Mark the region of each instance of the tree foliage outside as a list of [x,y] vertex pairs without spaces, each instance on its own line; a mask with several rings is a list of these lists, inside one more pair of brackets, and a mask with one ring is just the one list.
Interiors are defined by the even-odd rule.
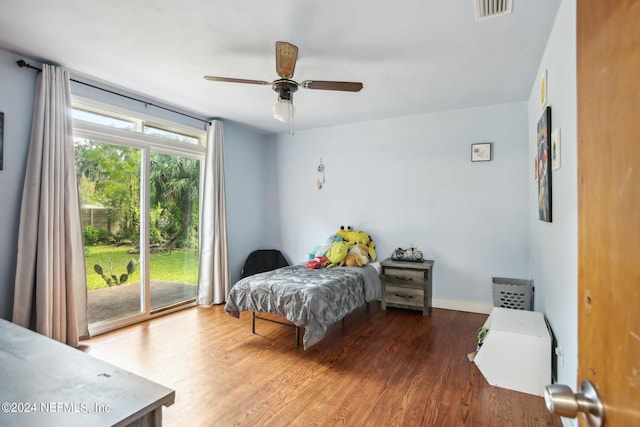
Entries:
[[95,227],[90,225],[86,225],[83,229],[84,240],[85,246],[93,246],[99,244],[106,244],[110,243],[110,235],[109,231],[105,228],[101,227]]
[[153,154],[151,161],[151,168],[150,172],[151,206],[154,212],[152,216],[152,229],[157,229],[164,238],[178,237],[176,248],[196,249],[198,244],[197,234],[199,203],[199,162],[189,158],[159,154]]
[[[140,234],[140,173],[141,149],[88,140],[78,139],[75,146],[77,176],[82,204],[94,204],[108,207],[109,220],[113,224],[117,224],[117,229],[112,231],[116,241],[124,239],[138,242]],[[178,156],[154,153],[151,159],[150,182],[150,233],[151,243],[165,243],[177,236],[176,248],[197,249],[198,242],[199,182],[199,161]],[[85,244],[89,246],[105,240],[96,239],[94,230],[85,230]]]
[[75,147],[77,177],[79,184],[80,197],[82,204],[97,204],[110,208],[108,214],[111,222],[119,225],[115,233],[117,239],[124,239],[139,240],[140,226],[139,220],[140,214],[140,167],[141,151],[135,148],[127,147],[87,140],[77,140]]
[[[100,273],[94,272],[94,265],[98,263],[106,266],[110,259],[94,259],[93,248],[108,247],[109,243],[127,241],[137,245],[140,241],[140,193],[140,184],[142,149],[83,139],[75,139],[75,148],[77,179],[82,205],[98,205],[106,208],[112,230],[88,225],[83,227],[88,271],[93,276],[103,282],[90,285],[89,289],[106,286]],[[180,263],[170,264],[176,269],[187,268],[195,271],[179,273],[197,276],[197,266],[200,164],[198,160],[172,155],[152,153],[149,175],[150,193],[149,219],[150,223],[150,244],[162,246],[171,241],[178,252],[162,253],[163,258],[187,257]],[[139,280],[138,273],[132,271],[125,280],[132,281]],[[125,257],[128,248],[111,246]],[[169,278],[172,273],[165,271]]]

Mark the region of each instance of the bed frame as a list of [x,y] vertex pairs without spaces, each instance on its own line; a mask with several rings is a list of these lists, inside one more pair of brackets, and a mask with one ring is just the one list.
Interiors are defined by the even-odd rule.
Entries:
[[293,327],[295,328],[295,341],[296,347],[300,347],[300,331],[303,328],[292,323],[285,321],[263,317],[260,315],[263,313],[257,313],[252,310],[252,333],[256,335],[256,320],[261,320],[279,324],[286,326]]
[[[252,311],[252,333],[256,335],[256,320],[260,320],[295,328],[295,343],[296,347],[300,346],[301,331],[303,328],[285,320],[280,320],[263,317],[261,316],[262,312],[256,312]],[[369,309],[370,302],[366,302],[367,312]],[[346,316],[341,319],[343,325],[344,325]]]
[[[307,269],[304,265],[296,265],[272,272],[263,272],[261,277],[250,276],[242,279],[233,286],[227,298],[225,310],[231,317],[239,318],[242,311],[251,311],[251,332],[256,335],[257,319],[295,328],[295,340],[296,346],[304,345],[305,349],[321,340],[329,326],[336,323],[358,308],[380,297],[381,291],[379,273],[376,267],[363,269],[347,268],[334,271],[325,270],[319,271]],[[270,300],[279,301],[283,298],[290,298],[292,302],[285,307],[271,307]],[[327,303],[330,310],[323,309],[321,302]],[[255,300],[250,296],[255,294],[261,297]],[[317,309],[322,309],[318,314],[313,312]],[[305,286],[311,282],[315,286]],[[276,287],[271,289],[270,284]]]

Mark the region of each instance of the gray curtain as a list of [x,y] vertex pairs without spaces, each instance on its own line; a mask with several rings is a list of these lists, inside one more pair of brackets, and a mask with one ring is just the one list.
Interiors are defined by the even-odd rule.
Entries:
[[227,235],[226,226],[226,201],[224,155],[223,132],[223,124],[219,121],[214,121],[207,127],[207,144],[204,170],[203,203],[200,223],[200,253],[198,294],[197,303],[202,304],[219,304],[224,302],[230,290]]
[[53,66],[44,65],[37,82],[30,142],[21,207],[13,315],[13,322],[36,331],[46,336],[77,347],[80,339],[88,336],[86,275],[79,199],[76,181],[73,137],[72,133],[71,98],[68,72]]

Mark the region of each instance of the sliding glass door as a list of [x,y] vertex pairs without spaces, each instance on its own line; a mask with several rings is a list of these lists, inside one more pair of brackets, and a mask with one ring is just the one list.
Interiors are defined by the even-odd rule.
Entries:
[[77,177],[81,202],[87,274],[89,322],[93,333],[147,318],[156,313],[194,302],[197,294],[199,251],[198,227],[199,223],[201,167],[202,156],[199,152],[192,153],[173,142],[159,144],[155,136],[141,134],[136,137],[75,137],[75,146]]
[[149,211],[150,259],[149,275],[150,279],[150,300],[151,310],[159,310],[195,299],[197,291],[198,276],[198,238],[200,161],[175,155],[152,153],[150,165],[150,207]]
[[140,202],[141,162],[144,154],[141,149],[78,138],[75,141],[76,164],[80,197],[81,201],[87,275],[89,323],[108,322],[139,314],[144,310],[141,300],[143,293],[141,276],[140,247]]

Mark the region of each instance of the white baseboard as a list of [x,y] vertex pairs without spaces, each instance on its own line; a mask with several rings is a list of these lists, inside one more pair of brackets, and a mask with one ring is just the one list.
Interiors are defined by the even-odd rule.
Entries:
[[490,304],[486,304],[468,301],[452,300],[438,299],[432,298],[432,306],[435,308],[439,308],[451,310],[470,312],[474,313],[489,314],[491,313],[493,306]]

